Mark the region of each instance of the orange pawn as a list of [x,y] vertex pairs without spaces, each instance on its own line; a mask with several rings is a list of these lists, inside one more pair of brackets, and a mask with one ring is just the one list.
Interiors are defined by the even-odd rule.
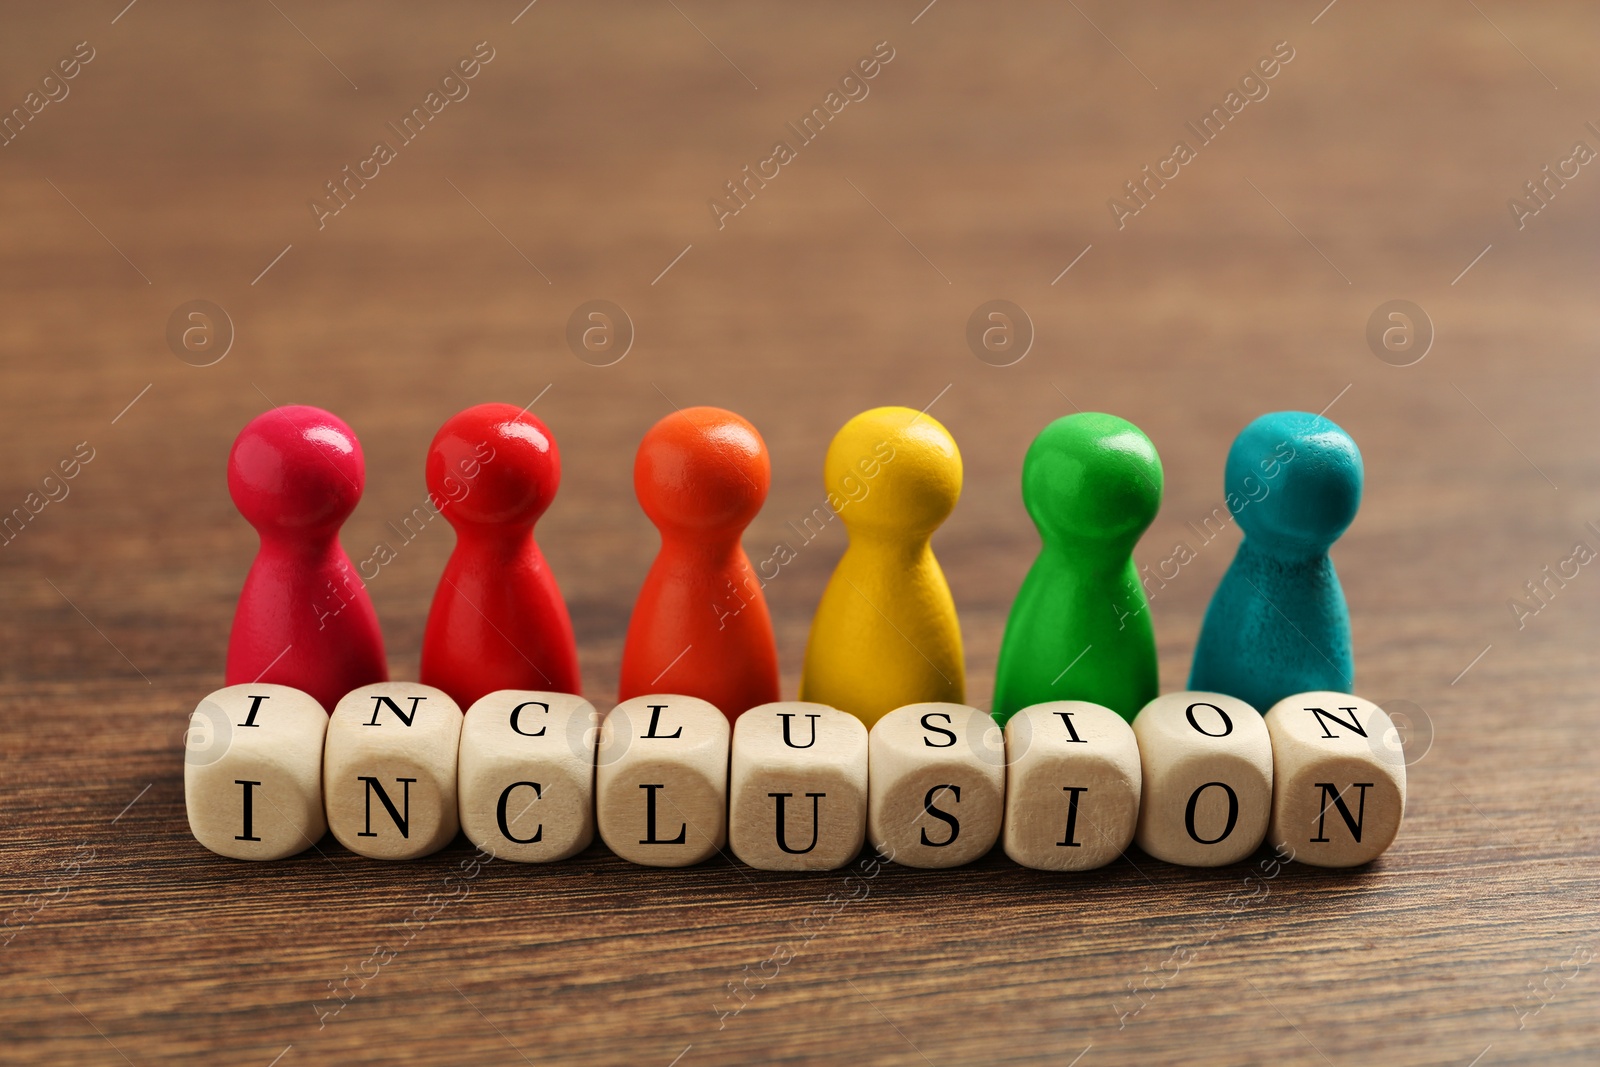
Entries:
[[712,703],[732,720],[749,708],[779,700],[779,677],[772,625],[759,581],[741,544],[741,536],[764,502],[770,482],[770,462],[764,442],[752,425],[731,411],[697,406],[664,417],[644,436],[635,460],[634,485],[642,508],[661,534],[661,547],[635,603],[623,651],[618,700],[665,692],[696,697]]

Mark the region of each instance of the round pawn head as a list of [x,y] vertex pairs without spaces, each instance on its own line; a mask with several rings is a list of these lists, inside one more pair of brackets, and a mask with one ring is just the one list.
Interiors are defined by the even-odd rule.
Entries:
[[947,429],[931,416],[906,407],[890,406],[867,410],[848,421],[832,440],[825,459],[824,478],[830,503],[850,529],[929,534],[947,518],[960,496],[964,468],[959,451]]
[[1230,450],[1225,469],[1226,502],[1246,534],[1266,550],[1277,548],[1298,552],[1326,551],[1353,521],[1359,505],[1363,482],[1363,461],[1354,440],[1327,417],[1294,411],[1265,414],[1248,425],[1239,435]]
[[433,439],[426,458],[425,479],[434,504],[451,524],[529,526],[545,512],[554,497],[560,481],[560,460],[555,441],[542,421],[519,407],[503,403],[485,403],[466,409],[448,419]]
[[290,405],[262,413],[245,426],[233,443],[228,462],[228,482],[231,497],[239,511],[256,530],[321,534],[335,533],[358,504],[364,483],[364,462],[360,444],[349,426],[328,411],[304,405]]
[[1158,454],[1147,436],[1130,422],[1106,413],[1080,413],[1056,419],[1041,431],[1030,446],[1023,463],[1022,494],[1028,512],[1047,541],[1106,542],[1130,548],[1154,520],[1162,499],[1163,471]]
[[756,515],[766,498],[770,482],[770,461],[763,439],[750,423],[732,412],[713,407],[695,407],[674,412],[659,420],[646,434],[639,447],[634,466],[634,486],[642,509],[659,530],[721,532],[737,537]]

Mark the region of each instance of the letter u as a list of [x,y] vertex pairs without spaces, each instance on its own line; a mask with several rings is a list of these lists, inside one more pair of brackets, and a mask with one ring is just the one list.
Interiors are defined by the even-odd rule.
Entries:
[[775,839],[778,846],[784,853],[792,855],[803,855],[812,851],[816,846],[819,834],[819,812],[820,800],[826,793],[808,793],[804,795],[813,800],[812,835],[810,842],[803,848],[791,848],[786,841],[785,826],[785,799],[793,794],[776,792],[767,794],[776,800],[775,811]]

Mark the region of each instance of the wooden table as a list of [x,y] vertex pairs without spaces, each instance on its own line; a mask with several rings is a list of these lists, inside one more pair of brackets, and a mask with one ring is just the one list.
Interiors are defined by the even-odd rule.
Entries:
[[[1569,160],[1575,140],[1600,150],[1596,16],[1584,5],[1437,4],[1063,5],[575,5],[177,5],[115,1],[12,12],[0,40],[0,106],[13,107],[81,40],[94,53],[0,152],[3,284],[0,511],[56,494],[0,551],[0,901],[11,915],[0,955],[0,1058],[9,1063],[1017,1063],[1593,1063],[1600,1054],[1595,672],[1600,576],[1570,560],[1577,542],[1600,550],[1594,288],[1600,172]],[[1177,869],[1140,855],[1078,878],[1024,871],[998,854],[959,871],[782,876],[720,861],[682,872],[633,868],[597,848],[558,866],[487,865],[425,923],[402,925],[472,854],[465,841],[422,863],[367,862],[332,843],[290,861],[249,866],[209,855],[187,833],[180,776],[186,713],[220,682],[228,621],[255,542],[224,491],[226,448],[243,423],[273,402],[335,409],[363,435],[369,486],[343,540],[360,560],[423,498],[423,449],[449,413],[489,398],[531,403],[561,439],[567,479],[540,537],[573,608],[588,696],[611,700],[627,613],[656,542],[630,491],[631,454],[645,428],[676,405],[722,404],[754,420],[773,453],[774,489],[746,544],[762,552],[821,503],[820,458],[833,430],[868,405],[924,406],[957,436],[967,465],[965,499],[935,541],[963,615],[972,699],[986,707],[1005,612],[1037,545],[1016,490],[1021,452],[1046,421],[1076,409],[1114,411],[1142,425],[1164,455],[1168,496],[1137,557],[1154,568],[1184,541],[1198,552],[1153,598],[1165,689],[1182,687],[1201,615],[1238,534],[1200,543],[1232,435],[1261,411],[1324,408],[1361,442],[1369,477],[1363,513],[1335,551],[1354,619],[1360,691],[1412,721],[1409,817],[1394,848],[1368,870]],[[442,523],[404,546],[371,584],[397,676],[415,676],[425,607],[451,544]],[[768,588],[792,695],[811,613],[844,542],[834,525]],[[625,308],[635,339],[620,363],[568,348],[568,317],[591,299]],[[1033,327],[1025,358],[969,349],[968,317],[994,298],[1020,305]],[[1368,317],[1394,298],[1421,305],[1436,337],[1397,352],[1368,346]],[[808,144],[791,132],[880,41],[892,55]],[[1289,53],[1208,143],[1191,131],[1280,41]],[[408,143],[392,131],[480,41],[488,55]],[[169,318],[201,298],[224,309],[229,327],[168,340]],[[333,212],[323,184],[366,165],[381,138],[394,153]],[[93,456],[70,482],[42,481],[82,444]],[[746,165],[774,176],[713,210]],[[1507,206],[1550,164],[1544,199]],[[1136,178],[1147,199],[1107,207]],[[766,165],[781,137],[795,158]]]

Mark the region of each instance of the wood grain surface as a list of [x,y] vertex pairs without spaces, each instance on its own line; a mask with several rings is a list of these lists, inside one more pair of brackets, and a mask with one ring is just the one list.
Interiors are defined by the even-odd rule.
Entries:
[[[9,9],[0,30],[0,109],[24,108],[0,154],[0,512],[38,510],[0,549],[0,1059],[7,1063],[450,1064],[1016,1063],[1577,1064],[1600,1060],[1595,651],[1600,632],[1600,494],[1595,293],[1600,171],[1577,158],[1600,149],[1600,13],[1580,3],[1007,4],[906,0],[871,5],[306,3],[217,5],[100,0]],[[1136,555],[1151,574],[1164,689],[1182,687],[1202,611],[1238,540],[1234,527],[1206,535],[1233,434],[1262,411],[1326,408],[1362,445],[1369,483],[1361,515],[1334,553],[1352,609],[1359,692],[1410,718],[1410,806],[1398,842],[1368,870],[1176,869],[1138,854],[1082,877],[1025,871],[998,854],[953,872],[856,865],[853,876],[764,874],[721,859],[681,872],[634,868],[597,847],[556,866],[476,865],[464,840],[422,863],[368,862],[331,842],[290,861],[249,866],[210,855],[186,831],[180,769],[187,712],[221,681],[228,620],[255,545],[224,489],[231,437],[270,403],[316,403],[347,418],[367,449],[368,489],[343,538],[356,561],[395,548],[370,584],[397,676],[415,676],[425,610],[452,540],[442,522],[404,542],[396,529],[423,499],[422,458],[433,431],[456,409],[490,399],[532,404],[562,443],[566,482],[539,535],[572,607],[588,696],[614,697],[621,638],[656,537],[631,496],[631,455],[646,427],[676,406],[721,404],[753,420],[773,454],[773,491],[745,541],[757,560],[786,540],[797,552],[769,587],[788,696],[794,694],[811,612],[845,540],[837,522],[806,542],[796,528],[823,503],[820,462],[832,431],[869,405],[925,406],[961,443],[965,496],[935,541],[961,612],[973,701],[986,707],[1005,614],[1038,543],[1017,494],[1021,453],[1046,421],[1076,409],[1114,411],[1145,428],[1165,461],[1167,499]],[[620,363],[580,359],[567,342],[568,318],[593,299],[624,308],[635,337]],[[1034,336],[1021,361],[973,353],[968,318],[995,298],[1023,308]],[[1374,354],[1368,318],[1395,298],[1419,304],[1433,326],[1425,357]],[[225,309],[212,350],[168,324],[194,299]],[[393,156],[321,213],[309,206],[382,140]],[[1118,214],[1107,204],[1147,167],[1170,176]],[[442,81],[481,41],[492,55],[469,81]],[[890,55],[870,81],[840,82],[880,45]],[[734,215],[725,184],[767,169]],[[788,129],[817,107],[829,118],[809,143]],[[408,143],[390,129],[416,107],[428,120]],[[1208,142],[1189,130],[1217,107],[1228,120]],[[42,79],[88,41],[71,81]],[[1292,58],[1240,86],[1281,41]]]

